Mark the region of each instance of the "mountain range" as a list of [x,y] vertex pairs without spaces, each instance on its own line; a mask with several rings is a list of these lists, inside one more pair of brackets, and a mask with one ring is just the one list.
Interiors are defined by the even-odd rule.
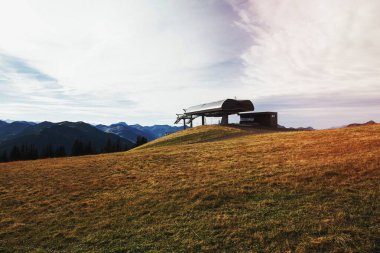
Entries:
[[82,122],[68,122],[68,121],[56,123],[48,122],[34,123],[36,122],[16,121],[12,122],[0,121],[0,154],[5,152],[9,154],[15,146],[32,148],[40,154],[45,153],[47,148],[54,151],[59,148],[65,150],[65,154],[71,154],[74,145],[78,140],[82,146],[89,145],[91,151],[86,154],[126,150],[134,147],[136,142],[137,138],[143,136],[149,141],[170,133],[180,130],[180,127],[173,127],[165,125],[155,126],[146,126],[134,125],[130,126],[123,122],[109,125],[93,125]]
[[[80,142],[79,146],[89,145],[90,153],[98,153],[110,150],[112,145],[117,146],[118,151],[132,148],[135,144],[112,133],[106,133],[89,124],[82,122],[59,122],[61,123],[44,122],[36,124],[24,123],[18,123],[14,122],[7,125],[2,122],[0,125],[1,140],[0,145],[0,153],[6,152],[11,153],[15,146],[16,148],[27,147],[29,150],[31,146],[41,154],[48,148],[52,150],[51,152],[59,148],[65,150],[64,154],[71,154],[75,141]],[[17,128],[12,129],[13,126],[17,126]]]
[[115,124],[107,125],[96,125],[95,127],[105,132],[115,134],[132,142],[135,142],[138,136],[144,136],[149,141],[153,140],[168,134],[176,132],[183,129],[182,127],[178,127],[166,125],[142,126],[137,124],[133,125],[129,125],[124,122],[120,122]]
[[22,121],[17,121],[9,123],[5,121],[0,121],[0,143],[5,140],[8,139],[15,137],[18,134],[24,130],[28,127],[36,124],[37,123]]

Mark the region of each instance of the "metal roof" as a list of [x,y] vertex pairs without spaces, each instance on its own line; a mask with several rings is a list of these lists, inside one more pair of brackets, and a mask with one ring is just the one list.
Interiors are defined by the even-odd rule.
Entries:
[[240,100],[230,99],[222,100],[190,107],[184,110],[186,115],[197,115],[214,116],[216,117],[228,114],[235,114],[241,112],[249,111],[253,111],[254,107],[253,103],[249,100]]

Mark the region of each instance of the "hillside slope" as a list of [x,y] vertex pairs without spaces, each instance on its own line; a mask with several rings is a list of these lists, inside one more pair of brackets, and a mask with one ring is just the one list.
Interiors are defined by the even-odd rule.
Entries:
[[[0,155],[4,151],[10,152],[15,145],[19,146],[24,145],[34,145],[40,154],[42,154],[45,147],[50,144],[55,148],[63,146],[68,154],[70,154],[72,146],[77,139],[85,143],[91,142],[94,151],[99,152],[105,147],[108,140],[109,140],[113,143],[119,142],[120,146],[125,150],[124,147],[132,148],[135,144],[114,134],[110,133],[106,133],[98,129],[93,126],[83,122],[61,122],[57,123],[47,122],[42,122],[42,123],[30,125],[26,127],[11,138],[9,138],[0,142]],[[16,123],[14,122],[8,125]]]
[[0,142],[14,137],[15,136],[30,126],[36,125],[34,124],[36,123],[21,121],[17,121],[10,123],[5,122],[0,120]]
[[34,250],[38,252],[51,251],[110,252],[131,251],[135,252],[148,251],[189,251],[314,252],[379,252],[380,245],[380,124],[341,129],[301,132],[283,132],[275,133],[217,126],[198,127],[164,137],[139,148],[123,153],[0,164],[0,251],[9,252]]

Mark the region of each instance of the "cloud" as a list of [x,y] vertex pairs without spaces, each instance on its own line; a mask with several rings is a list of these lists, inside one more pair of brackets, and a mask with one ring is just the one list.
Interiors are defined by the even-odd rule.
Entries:
[[245,81],[253,84],[263,97],[271,94],[296,93],[304,93],[308,94],[326,89],[330,92],[367,90],[380,92],[378,87],[379,83],[380,49],[379,45],[380,37],[380,18],[378,14],[380,10],[380,2],[373,0],[369,0],[364,3],[353,0],[346,1],[336,0],[332,1],[322,0],[317,3],[313,1],[295,0],[288,1],[270,0],[266,1],[246,1],[239,4],[233,4],[240,16],[239,25],[252,35],[252,45],[242,56],[246,65],[245,76]]
[[80,120],[103,123],[122,121],[145,124],[172,123],[174,115],[182,109],[195,104],[231,97],[254,99],[257,109],[279,110],[281,123],[289,125],[312,123],[319,127],[326,127],[357,118],[380,120],[379,115],[380,81],[380,3],[375,0],[361,2],[354,0],[266,0],[184,1],[171,0],[162,2],[145,0],[137,1],[117,0],[111,1],[97,0],[65,1],[43,0],[15,0],[3,2],[0,12],[0,100],[1,107],[0,118],[35,120]]
[[[32,2],[24,0],[17,0],[5,3],[0,10],[0,30],[2,37],[0,44],[0,53],[22,60],[12,65],[17,69],[11,83],[8,79],[7,86],[36,92],[37,88],[31,88],[33,77],[24,71],[32,71],[37,78],[39,72],[61,87],[60,93],[56,96],[73,112],[90,103],[108,107],[109,115],[99,119],[93,116],[84,115],[83,120],[104,121],[124,120],[141,123],[171,123],[176,111],[195,103],[216,99],[225,96],[224,88],[231,89],[239,80],[242,63],[240,55],[248,45],[248,38],[245,32],[232,23],[237,16],[228,3],[221,1],[168,1],[164,2],[144,1],[57,1],[37,0]],[[69,113],[53,115],[54,108],[48,107],[48,115],[54,120],[60,120],[64,116],[71,120]],[[209,89],[221,89],[212,94]],[[159,113],[159,118],[148,117]],[[98,111],[98,106],[94,105],[94,112]],[[22,76],[24,80],[16,80]],[[45,96],[52,98],[50,93]],[[36,116],[29,114],[28,118]],[[40,82],[47,83],[47,79]]]
[[21,100],[26,97],[36,95],[43,92],[49,95],[51,98],[57,95],[62,87],[59,85],[55,79],[47,75],[32,67],[21,59],[0,53],[0,83],[1,91],[0,96],[3,102],[6,100]]
[[[88,95],[84,93],[77,93],[66,90],[64,86],[60,85],[57,80],[31,66],[22,59],[10,56],[4,54],[0,54],[0,89],[1,87],[0,99],[1,113],[6,117],[18,118],[22,119],[33,114],[33,120],[41,121],[46,120],[46,117],[55,117],[59,116],[70,117],[73,115],[79,115],[83,117],[96,115],[105,117],[108,115],[106,110],[115,111],[113,106],[118,105],[124,105],[133,106],[135,102],[125,99],[119,99],[114,102],[110,101],[96,101],[96,95]],[[82,120],[78,117],[77,120]]]
[[2,74],[5,75],[11,73],[29,76],[30,79],[34,79],[38,81],[45,82],[55,82],[57,81],[53,78],[49,76],[30,66],[22,60],[15,57],[10,56],[2,54],[0,54],[0,60],[1,64],[0,65]]
[[[308,114],[318,116],[321,108],[338,117],[343,114],[341,109],[351,110],[354,104],[360,107],[361,111],[352,112],[357,116],[375,117],[379,120],[379,114],[373,114],[373,108],[380,109],[380,18],[380,2],[376,0],[361,1],[351,0],[322,0],[318,1],[306,0],[254,0],[250,1],[229,1],[240,18],[235,22],[251,36],[251,46],[242,55],[245,67],[244,74],[242,78],[248,90],[255,93],[257,99],[272,100],[273,109],[279,108],[274,104],[285,105],[290,110],[288,105],[297,104],[298,110],[302,108],[309,110]],[[319,126],[328,126],[331,117],[320,118]],[[294,119],[303,117],[302,112],[298,112]]]

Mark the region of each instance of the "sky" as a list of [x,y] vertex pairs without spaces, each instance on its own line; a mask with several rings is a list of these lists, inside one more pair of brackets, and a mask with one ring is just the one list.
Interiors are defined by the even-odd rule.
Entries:
[[106,124],[123,121],[129,124],[174,124],[175,114],[193,105],[229,98],[250,99],[254,102],[256,111],[278,111],[280,125],[296,127],[303,126],[326,128],[371,120],[380,121],[380,14],[380,0],[168,0],[164,1],[146,0],[0,0],[0,119],[39,121],[81,121]]

